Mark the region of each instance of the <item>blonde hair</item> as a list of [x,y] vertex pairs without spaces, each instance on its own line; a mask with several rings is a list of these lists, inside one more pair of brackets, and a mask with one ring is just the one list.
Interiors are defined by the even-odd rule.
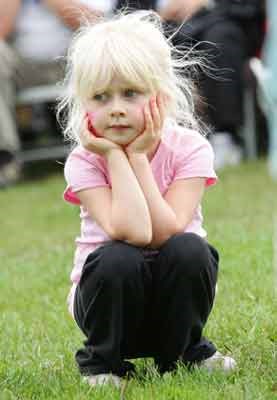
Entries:
[[104,90],[109,84],[115,74],[137,87],[147,90],[152,93],[159,92],[163,93],[168,99],[167,108],[167,115],[178,123],[190,128],[200,130],[199,122],[195,115],[195,91],[191,78],[185,77],[186,71],[200,64],[202,59],[191,57],[191,52],[186,52],[175,49],[170,42],[170,38],[166,40],[159,15],[152,11],[139,11],[126,14],[119,13],[108,20],[102,20],[95,24],[86,23],[74,37],[68,52],[68,58],[67,71],[65,79],[65,93],[58,105],[58,119],[64,127],[64,135],[66,139],[79,143],[79,134],[85,114],[85,102],[92,97],[94,93]]

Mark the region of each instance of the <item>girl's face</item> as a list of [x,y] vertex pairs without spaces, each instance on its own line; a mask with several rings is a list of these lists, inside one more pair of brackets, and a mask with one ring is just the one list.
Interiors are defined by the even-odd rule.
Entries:
[[137,136],[143,132],[145,124],[143,110],[144,105],[150,100],[150,92],[142,91],[129,84],[120,77],[114,77],[109,86],[102,92],[94,94],[87,104],[87,110],[89,114],[89,118],[93,127],[98,135],[104,137],[121,146],[126,146],[134,140]]

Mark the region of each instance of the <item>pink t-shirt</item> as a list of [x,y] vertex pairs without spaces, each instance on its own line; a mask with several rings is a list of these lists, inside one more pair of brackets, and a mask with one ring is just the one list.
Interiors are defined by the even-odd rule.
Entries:
[[[73,204],[80,206],[81,230],[80,235],[76,239],[76,248],[73,269],[71,273],[71,280],[73,284],[69,301],[69,306],[72,313],[72,306],[73,296],[76,286],[79,281],[84,263],[89,254],[110,239],[103,229],[89,216],[87,211],[80,203],[77,192],[86,189],[106,186],[111,188],[111,182],[105,159],[78,146],[72,151],[67,160],[65,166],[65,178],[67,182],[67,187],[64,193],[64,199]],[[213,167],[214,157],[213,151],[209,141],[197,132],[174,125],[167,124],[163,132],[161,141],[157,150],[153,158],[150,163],[155,180],[162,195],[165,195],[171,183],[177,180],[195,177],[206,177],[206,187],[213,184],[218,180]],[[202,237],[206,237],[206,232],[202,226],[203,219],[201,211],[201,205],[199,205],[190,224],[185,229],[186,232],[194,232]]]

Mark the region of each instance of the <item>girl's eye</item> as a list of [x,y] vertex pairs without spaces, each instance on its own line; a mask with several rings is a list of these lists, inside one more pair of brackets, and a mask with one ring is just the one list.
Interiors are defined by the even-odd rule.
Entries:
[[124,92],[124,96],[130,98],[135,97],[133,96],[137,95],[137,91],[132,89],[126,89]]
[[95,94],[93,97],[93,101],[94,100],[102,102],[106,100],[107,100],[108,96],[106,93],[97,93],[99,94]]

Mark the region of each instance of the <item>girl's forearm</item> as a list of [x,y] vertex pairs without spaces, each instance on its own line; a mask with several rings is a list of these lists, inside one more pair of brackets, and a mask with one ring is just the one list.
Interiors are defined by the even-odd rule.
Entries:
[[163,198],[157,185],[152,172],[150,164],[145,154],[136,154],[129,154],[129,162],[140,184],[147,202],[152,222],[152,240],[150,244],[151,247],[156,248],[160,247],[164,242],[174,234],[178,233],[180,229],[175,213]]
[[112,185],[111,225],[115,234],[114,237],[138,246],[146,246],[151,242],[152,236],[152,230],[151,217],[148,208],[147,203],[142,190],[130,165],[127,157],[123,151],[115,149],[109,152],[106,157]]

